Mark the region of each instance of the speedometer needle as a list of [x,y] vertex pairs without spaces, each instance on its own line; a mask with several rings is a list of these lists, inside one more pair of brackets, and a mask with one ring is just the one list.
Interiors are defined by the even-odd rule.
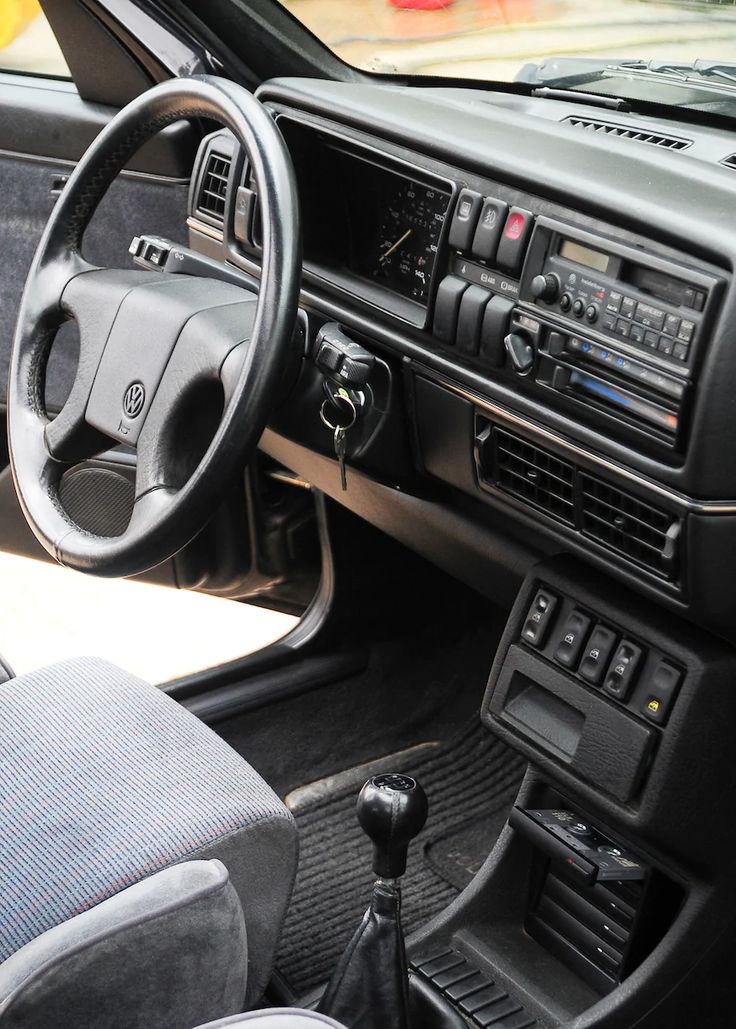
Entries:
[[406,240],[413,230],[409,228],[390,248],[381,255],[379,259],[380,263],[383,263],[388,256],[405,240]]

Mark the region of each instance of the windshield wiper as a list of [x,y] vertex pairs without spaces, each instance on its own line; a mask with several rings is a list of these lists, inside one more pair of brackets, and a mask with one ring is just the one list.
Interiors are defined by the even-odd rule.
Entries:
[[667,77],[675,76],[681,81],[688,81],[708,79],[716,79],[723,84],[736,85],[736,63],[729,63],[699,59],[692,62],[680,62],[649,60],[626,60],[616,63],[607,64],[603,70],[608,71],[633,71],[637,73],[660,75]]

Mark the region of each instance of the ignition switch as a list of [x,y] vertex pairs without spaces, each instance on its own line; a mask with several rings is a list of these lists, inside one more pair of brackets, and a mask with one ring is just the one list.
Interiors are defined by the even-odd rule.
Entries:
[[314,358],[316,365],[324,374],[352,391],[361,391],[368,382],[375,363],[375,357],[347,336],[336,323],[328,323],[320,329],[315,343]]

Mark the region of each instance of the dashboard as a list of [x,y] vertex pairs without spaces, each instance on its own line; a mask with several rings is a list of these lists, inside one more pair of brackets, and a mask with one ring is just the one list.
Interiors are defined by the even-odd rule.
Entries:
[[[357,472],[402,496],[435,494],[434,505],[449,514],[436,549],[446,552],[471,526],[482,534],[474,545],[482,560],[464,578],[491,577],[515,547],[533,556],[571,551],[693,621],[732,639],[736,634],[731,586],[736,569],[736,449],[732,447],[736,398],[732,275],[736,253],[736,227],[730,221],[736,178],[720,161],[734,145],[726,132],[659,123],[576,104],[498,96],[476,90],[402,88],[285,79],[264,85],[259,94],[277,120],[293,160],[300,199],[304,246],[305,361],[288,413],[273,426],[275,434],[327,459],[331,444],[313,411],[324,369],[316,361],[328,325],[376,358],[371,416],[353,436],[348,459]],[[192,184],[189,225],[192,247],[257,279],[261,242],[256,185],[231,136],[221,131],[204,140]],[[209,174],[220,161],[219,181]]]

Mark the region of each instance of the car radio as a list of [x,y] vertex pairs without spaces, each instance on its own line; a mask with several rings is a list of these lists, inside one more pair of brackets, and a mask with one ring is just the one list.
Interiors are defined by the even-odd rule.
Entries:
[[513,368],[538,384],[618,418],[673,447],[681,427],[684,406],[695,371],[699,349],[711,316],[719,280],[699,269],[665,260],[655,255],[543,217],[537,219],[520,285],[519,298],[528,312],[530,303],[535,309],[535,318],[519,309],[511,319],[511,330],[504,343]]

